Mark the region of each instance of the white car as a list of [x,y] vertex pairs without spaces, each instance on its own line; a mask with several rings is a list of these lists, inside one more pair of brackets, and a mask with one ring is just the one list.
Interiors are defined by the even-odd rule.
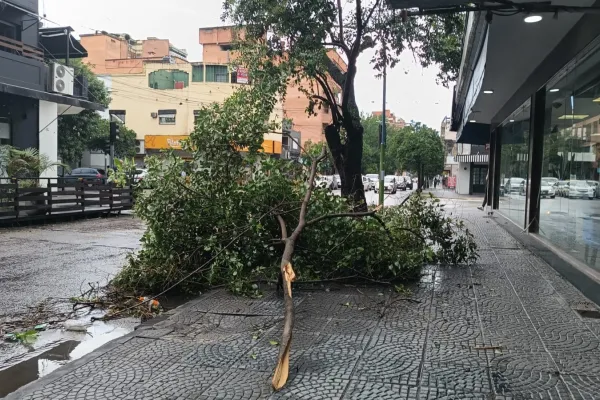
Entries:
[[510,178],[506,181],[505,186],[505,192],[509,194],[512,193],[520,193],[521,191],[522,186],[524,186],[525,182],[525,178],[521,178],[513,177],[515,178]]
[[366,191],[374,190],[375,188],[375,181],[374,181],[367,176],[363,175],[362,178],[364,189]]
[[138,184],[145,179],[148,173],[147,169],[136,169],[134,176],[134,183],[137,184]]
[[568,196],[570,198],[587,198],[593,201],[595,194],[594,187],[590,186],[586,181],[580,180],[570,181]]
[[[388,175],[384,177],[384,192],[389,192],[393,194],[395,194],[397,191],[396,177],[393,175]],[[378,186],[375,187],[375,191],[377,194],[378,190]]]
[[552,199],[556,197],[556,188],[558,183],[558,179],[556,178],[542,178],[541,181],[540,193],[540,197],[548,197],[552,198]]

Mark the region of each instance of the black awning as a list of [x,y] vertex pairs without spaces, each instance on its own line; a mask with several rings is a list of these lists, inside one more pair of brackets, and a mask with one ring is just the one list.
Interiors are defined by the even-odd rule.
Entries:
[[68,27],[43,28],[39,30],[39,43],[47,58],[56,59],[67,59],[67,45],[69,58],[83,58],[88,56],[87,50],[82,46],[80,42],[71,35],[73,28],[66,26]]
[[490,135],[490,124],[476,123],[468,122],[459,133],[457,137],[457,143],[473,144],[484,145],[489,143]]

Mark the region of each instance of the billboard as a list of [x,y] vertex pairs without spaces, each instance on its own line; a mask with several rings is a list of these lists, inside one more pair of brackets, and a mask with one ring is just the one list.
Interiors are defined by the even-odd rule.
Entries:
[[162,149],[181,149],[181,141],[190,137],[186,135],[145,135],[145,149],[153,149],[157,150]]

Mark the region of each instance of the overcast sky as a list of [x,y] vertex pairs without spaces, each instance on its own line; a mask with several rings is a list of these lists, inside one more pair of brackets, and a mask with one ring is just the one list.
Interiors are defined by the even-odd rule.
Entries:
[[[222,0],[106,0],[100,1],[78,0],[39,0],[41,14],[46,14],[47,19],[61,25],[70,25],[76,30],[76,34],[92,33],[97,30],[118,33],[127,33],[136,39],[143,39],[151,36],[170,40],[174,46],[185,49],[189,52],[188,61],[201,61],[202,49],[198,41],[198,29],[203,27],[221,26]],[[437,68],[422,69],[415,61],[411,53],[404,53],[401,61],[388,75],[387,107],[397,116],[409,121],[419,121],[438,130],[443,118],[451,114],[451,90],[437,85],[435,79]],[[374,77],[374,72],[369,64],[370,56],[364,53],[359,59],[356,82],[357,100],[361,112],[369,113],[382,108],[382,81]],[[46,26],[54,26],[51,22],[46,22]]]

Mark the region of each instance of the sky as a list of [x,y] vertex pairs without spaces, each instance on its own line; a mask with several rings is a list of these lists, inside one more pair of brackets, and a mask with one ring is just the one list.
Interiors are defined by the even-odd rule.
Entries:
[[[188,50],[188,61],[202,61],[202,47],[198,42],[198,28],[218,26],[225,24],[221,21],[222,9],[222,0],[106,0],[100,1],[78,0],[39,0],[40,14],[46,16],[45,26],[70,25],[76,30],[75,34],[84,34],[102,30],[115,33],[127,33],[136,39],[144,39],[148,37],[156,37],[169,40],[174,46]],[[423,69],[409,52],[405,52],[401,57],[400,63],[388,73],[387,94],[387,106],[396,116],[408,121],[419,121],[439,131],[442,119],[451,114],[452,90],[436,84],[437,67]],[[383,108],[382,80],[375,77],[375,72],[369,64],[370,55],[364,52],[358,60],[356,83],[357,102],[361,112],[370,114]]]

